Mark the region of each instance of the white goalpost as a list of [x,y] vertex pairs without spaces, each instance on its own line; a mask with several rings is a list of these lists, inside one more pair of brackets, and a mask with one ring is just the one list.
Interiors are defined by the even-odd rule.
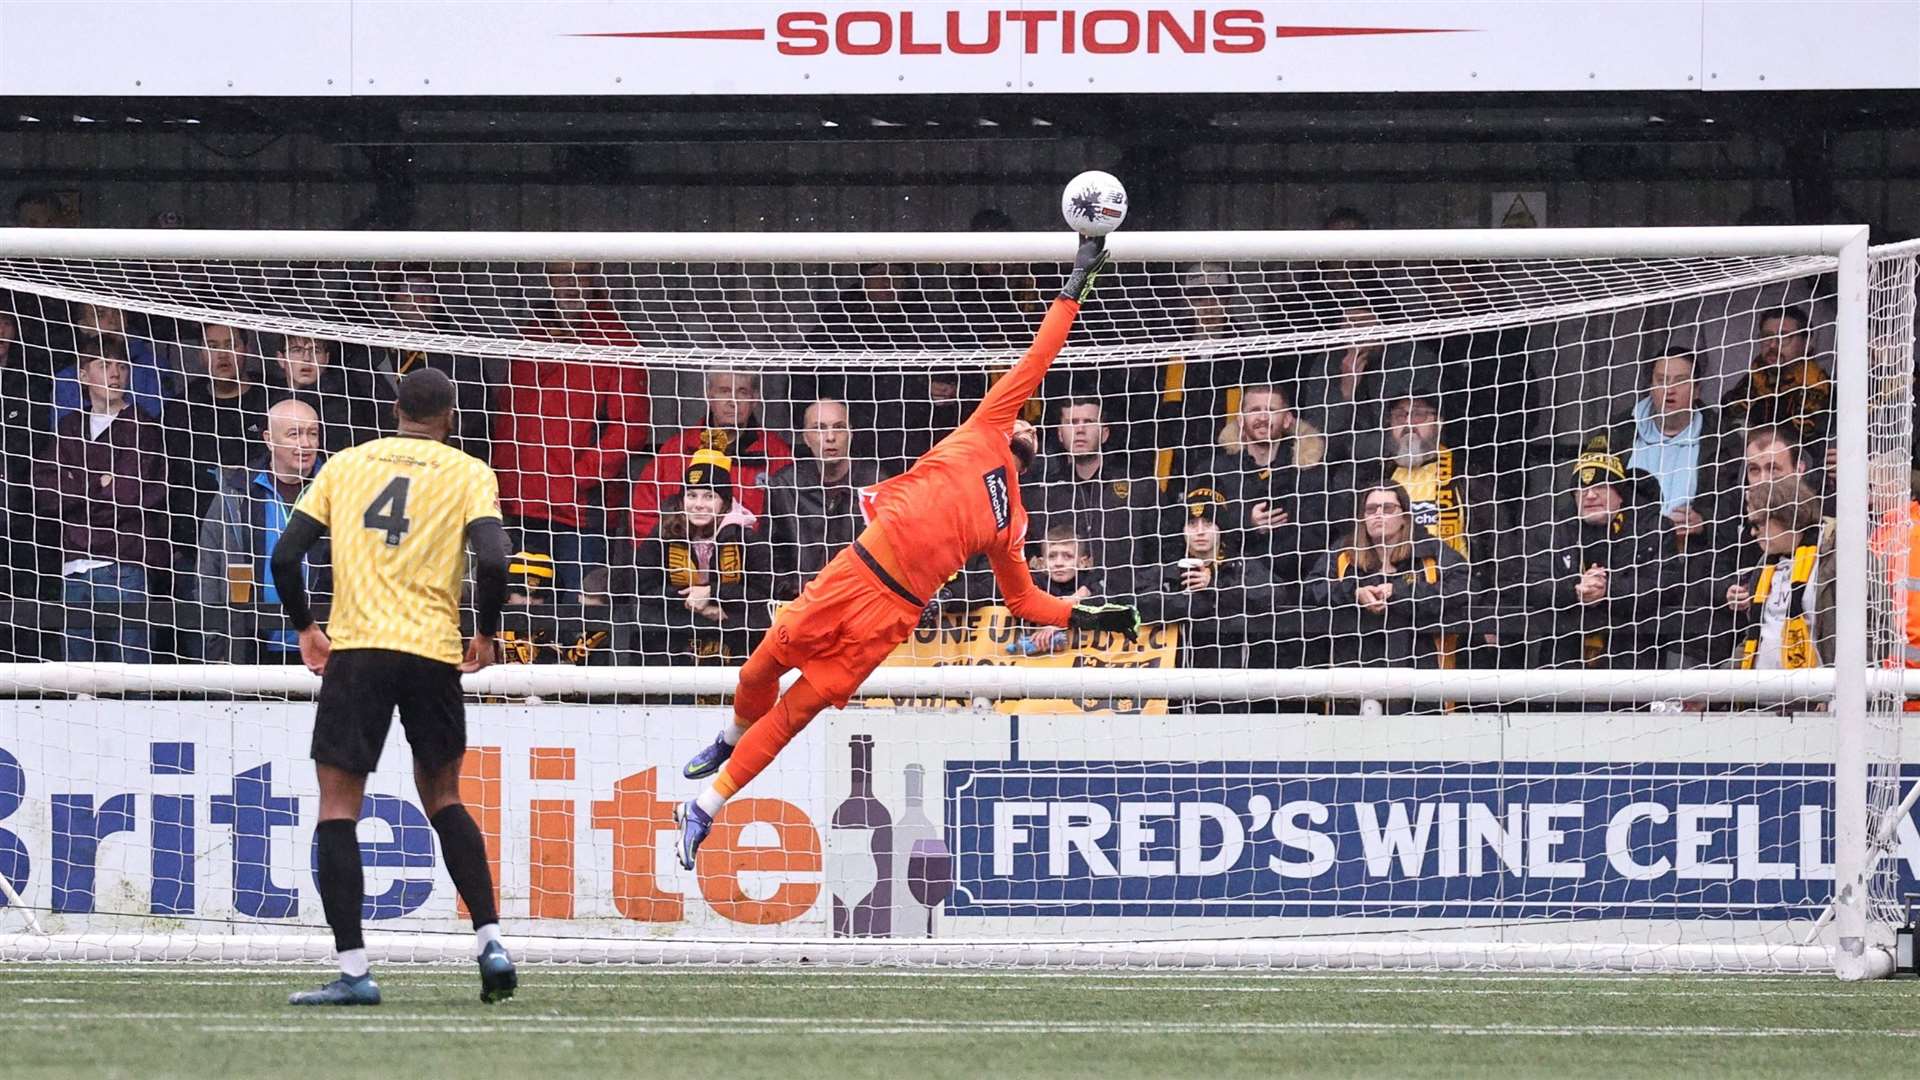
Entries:
[[[317,679],[292,661],[258,548],[326,453],[382,433],[395,377],[421,364],[445,369],[461,388],[458,440],[499,472],[516,573],[501,664],[465,679],[471,745],[462,791],[489,842],[507,935],[520,959],[591,962],[1825,971],[1850,979],[1884,976],[1920,863],[1903,765],[1916,258],[1912,246],[1869,249],[1865,226],[1113,234],[1114,263],[1030,410],[1048,445],[1020,484],[1036,581],[1139,604],[1149,624],[1140,641],[1038,633],[1006,612],[981,567],[958,574],[850,708],[824,714],[724,813],[695,873],[672,863],[671,806],[696,790],[679,767],[722,724],[743,652],[855,526],[850,492],[899,470],[945,433],[1024,347],[1074,251],[1072,234],[379,233],[0,230],[0,376],[0,401],[36,426],[7,461],[0,678],[0,960],[322,960],[330,948],[310,870],[316,795],[305,752]],[[469,939],[393,734],[362,821],[369,951],[386,960],[467,959]],[[706,518],[684,497],[686,459],[719,450],[734,485]]]

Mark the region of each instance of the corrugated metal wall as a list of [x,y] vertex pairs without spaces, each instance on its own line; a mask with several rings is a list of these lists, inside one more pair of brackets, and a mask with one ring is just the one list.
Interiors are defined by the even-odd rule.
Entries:
[[[961,228],[980,207],[1001,206],[1023,227],[1051,227],[1057,181],[1093,164],[1118,169],[1119,151],[1096,140],[1070,139],[632,146],[597,173],[560,146],[434,146],[413,151],[418,208],[411,226],[426,229],[895,230]],[[1489,224],[1491,193],[1502,190],[1545,190],[1550,225],[1725,224],[1756,203],[1789,208],[1790,191],[1779,145],[1738,137],[1723,143],[1681,142],[1584,149],[1569,142],[1206,144],[1168,151],[1147,177],[1127,176],[1128,182],[1156,186],[1161,201],[1140,207],[1151,228],[1312,228],[1332,206],[1357,206],[1380,227],[1469,227]],[[350,225],[376,195],[372,171],[362,151],[303,135],[278,138],[116,130],[103,121],[99,131],[0,132],[0,200],[32,187],[81,191],[86,225],[139,227],[168,211],[195,227],[329,228]],[[1920,225],[1920,131],[1852,133],[1835,141],[1836,193],[1858,218],[1906,235]]]

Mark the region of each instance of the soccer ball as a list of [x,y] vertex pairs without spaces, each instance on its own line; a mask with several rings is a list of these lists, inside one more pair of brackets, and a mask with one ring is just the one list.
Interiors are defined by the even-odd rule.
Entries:
[[1120,226],[1127,213],[1127,194],[1119,180],[1106,172],[1094,170],[1081,173],[1068,183],[1062,195],[1062,212],[1068,226],[1084,236],[1104,236]]

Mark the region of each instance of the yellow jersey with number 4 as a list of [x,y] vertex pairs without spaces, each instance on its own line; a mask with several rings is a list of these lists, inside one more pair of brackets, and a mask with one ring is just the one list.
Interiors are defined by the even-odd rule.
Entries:
[[473,521],[500,516],[497,479],[491,469],[477,459],[442,442],[413,437],[386,437],[347,449],[327,461],[293,508],[329,528],[334,592],[327,628],[334,650],[387,649],[456,664],[464,655],[458,613],[466,567],[466,528]]

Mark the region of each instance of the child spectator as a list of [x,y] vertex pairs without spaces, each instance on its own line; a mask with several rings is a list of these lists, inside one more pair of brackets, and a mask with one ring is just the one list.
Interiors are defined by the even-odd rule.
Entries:
[[[1036,584],[1049,594],[1077,603],[1090,597],[1105,594],[1104,574],[1094,567],[1090,554],[1070,524],[1057,524],[1047,529],[1041,546],[1040,567],[1034,574]],[[1053,652],[1065,646],[1067,638],[1063,628],[1047,626],[1037,628],[1008,647],[1009,651],[1029,654]]]

